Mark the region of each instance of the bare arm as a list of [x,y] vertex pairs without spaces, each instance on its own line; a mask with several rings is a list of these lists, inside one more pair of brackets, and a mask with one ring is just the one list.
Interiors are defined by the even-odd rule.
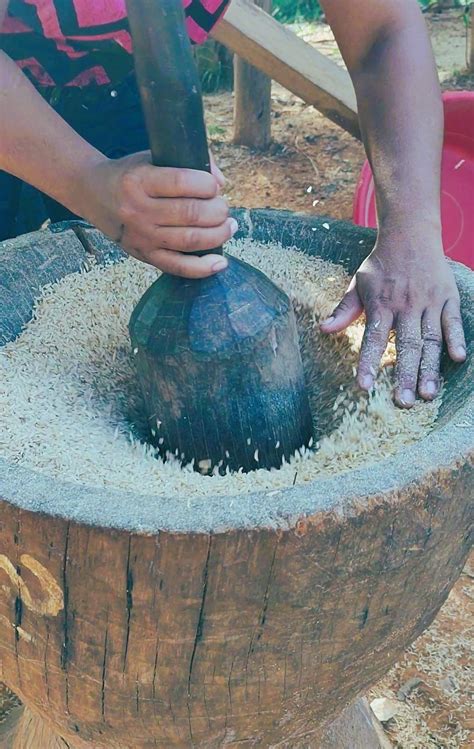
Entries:
[[375,181],[379,231],[376,247],[354,278],[343,300],[322,328],[327,333],[342,330],[365,309],[367,322],[358,375],[360,386],[370,390],[391,328],[397,331],[397,380],[395,397],[400,406],[410,407],[414,402],[416,390],[426,399],[434,398],[439,389],[439,365],[443,333],[451,356],[456,362],[465,360],[465,346],[459,310],[459,297],[453,276],[444,258],[441,236],[440,205],[440,169],[443,127],[441,96],[428,34],[416,0],[322,0],[325,10],[352,78],[357,96],[362,134]]
[[0,107],[2,114],[0,121],[0,168],[32,184],[80,215],[87,215],[87,197],[80,188],[89,170],[104,161],[104,156],[88,144],[47,104],[12,60],[0,51]]
[[[81,138],[44,100],[14,62],[0,51],[0,168],[28,182],[91,222],[111,237],[119,241],[130,254],[170,272],[191,276],[205,276],[215,271],[222,258],[214,254],[201,258],[184,254],[189,250],[210,249],[220,245],[230,237],[235,227],[228,217],[228,209],[223,199],[218,196],[218,182],[214,176],[188,170],[160,169],[150,165],[148,153],[111,161]],[[0,25],[5,15],[9,0],[0,0]]]

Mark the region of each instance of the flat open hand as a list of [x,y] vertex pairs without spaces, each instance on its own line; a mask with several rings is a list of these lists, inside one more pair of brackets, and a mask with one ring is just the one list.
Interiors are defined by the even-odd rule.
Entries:
[[340,332],[357,319],[365,309],[366,325],[360,356],[357,377],[360,387],[365,390],[371,389],[391,331],[395,328],[397,358],[394,400],[400,407],[409,408],[414,404],[417,392],[424,400],[432,400],[438,394],[440,386],[440,360],[444,338],[451,360],[462,362],[466,357],[466,347],[461,318],[459,295],[453,274],[444,256],[441,241],[436,231],[430,239],[427,233],[417,237],[412,232],[379,233],[376,245],[370,255],[362,264],[352,280],[345,295],[330,317],[320,325],[324,333]]

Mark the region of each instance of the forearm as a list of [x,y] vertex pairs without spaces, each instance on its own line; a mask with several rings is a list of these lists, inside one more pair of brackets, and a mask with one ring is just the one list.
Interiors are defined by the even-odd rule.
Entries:
[[443,130],[443,110],[435,66],[427,32],[421,14],[416,13],[402,26],[393,28],[375,40],[367,54],[351,72],[357,96],[362,135],[374,176],[379,224],[383,227],[398,226],[402,222],[422,219],[437,230],[440,225],[440,170]]
[[66,206],[74,212],[82,216],[87,215],[87,204],[86,175],[92,166],[104,160],[104,156],[85,141],[53,110],[34,88],[26,77],[10,58],[0,52],[0,168],[28,182]]

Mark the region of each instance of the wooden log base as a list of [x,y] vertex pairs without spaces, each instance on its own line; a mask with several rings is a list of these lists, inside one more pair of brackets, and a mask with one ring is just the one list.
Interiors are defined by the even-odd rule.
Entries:
[[[303,748],[324,749],[391,749],[391,744],[385,735],[382,727],[373,714],[366,699],[360,699],[344,711],[329,728],[320,742],[308,744],[306,739]],[[99,745],[87,742],[65,739],[57,735],[46,723],[27,708],[18,707],[11,712],[6,722],[0,726],[0,749],[102,749]],[[108,743],[108,749],[141,749],[141,747],[127,743],[120,746],[116,744],[112,747]],[[212,749],[208,744],[200,742],[199,746],[203,749]],[[225,745],[231,747],[234,741]],[[292,749],[298,749],[296,745]]]

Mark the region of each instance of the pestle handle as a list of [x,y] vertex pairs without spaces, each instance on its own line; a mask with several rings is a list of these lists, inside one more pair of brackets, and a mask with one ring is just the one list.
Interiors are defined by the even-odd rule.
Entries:
[[181,0],[127,0],[128,17],[133,41],[135,68],[149,139],[153,163],[157,166],[195,169],[210,172],[210,164],[199,79],[186,29],[184,12]]
[[[149,140],[153,164],[161,167],[187,168],[210,172],[210,162],[199,77],[192,53],[191,45],[186,27],[184,11],[181,0],[127,0],[128,19],[133,42],[135,68]],[[200,255],[222,253],[222,247],[207,251],[194,253]]]

